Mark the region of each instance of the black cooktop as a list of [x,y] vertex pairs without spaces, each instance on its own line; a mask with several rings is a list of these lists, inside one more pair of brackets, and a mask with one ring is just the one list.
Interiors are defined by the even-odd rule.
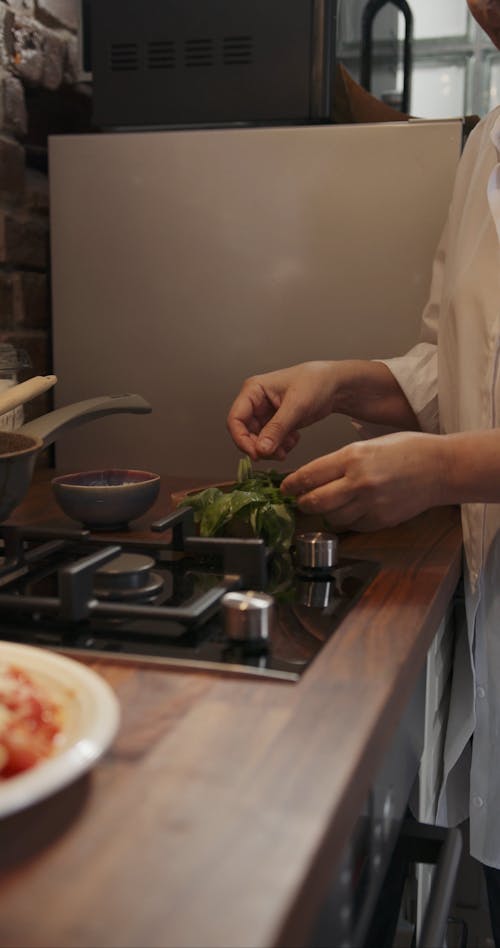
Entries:
[[[126,661],[145,660],[156,663],[296,681],[365,590],[378,571],[375,562],[341,557],[334,567],[321,571],[298,568],[293,550],[285,556],[271,555],[260,540],[201,541],[189,535],[193,524],[177,514],[159,523],[160,532],[174,525],[172,543],[159,542],[157,549],[127,540],[126,547],[78,530],[61,531],[56,537],[50,529],[3,527],[3,558],[0,562],[0,638],[64,651],[69,654],[104,655]],[[259,589],[274,598],[274,618],[266,641],[241,642],[227,638],[220,599],[227,591],[237,589]]]

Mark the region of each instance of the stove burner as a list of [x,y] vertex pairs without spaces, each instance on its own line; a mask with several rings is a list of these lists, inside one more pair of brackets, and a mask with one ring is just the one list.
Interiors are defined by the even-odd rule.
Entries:
[[123,601],[151,599],[161,591],[164,585],[164,580],[159,574],[153,571],[155,560],[149,556],[131,553],[123,553],[106,563],[94,573],[94,590],[99,599],[105,599],[117,601]]
[[[110,655],[121,661],[145,660],[171,667],[186,667],[296,681],[376,575],[379,566],[371,561],[337,558],[336,538],[322,533],[297,537],[299,546],[310,548],[286,558],[274,556],[260,539],[197,537],[191,509],[185,508],[174,511],[151,525],[151,533],[168,534],[156,543],[143,543],[139,535],[121,536],[119,544],[86,531],[45,525],[0,525],[0,541],[0,619],[2,639],[62,650],[72,655]],[[227,594],[244,601],[245,617],[238,612],[236,625],[229,622]],[[255,629],[250,612],[263,612]]]

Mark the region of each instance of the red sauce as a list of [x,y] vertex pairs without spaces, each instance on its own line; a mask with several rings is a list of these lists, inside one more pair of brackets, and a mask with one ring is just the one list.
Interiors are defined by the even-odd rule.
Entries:
[[61,709],[25,671],[15,666],[0,667],[0,780],[14,776],[29,769],[53,753],[55,740],[61,729]]

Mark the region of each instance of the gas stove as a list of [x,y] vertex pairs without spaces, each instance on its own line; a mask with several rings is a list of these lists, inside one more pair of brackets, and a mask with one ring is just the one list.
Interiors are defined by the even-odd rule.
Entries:
[[196,534],[191,510],[183,507],[150,525],[159,542],[152,545],[128,534],[117,542],[84,529],[5,524],[0,527],[0,615],[1,639],[55,649],[76,656],[105,656],[120,660],[297,681],[376,575],[377,563],[338,556],[337,538],[319,533],[301,534],[288,555],[273,555],[260,539],[200,538]]

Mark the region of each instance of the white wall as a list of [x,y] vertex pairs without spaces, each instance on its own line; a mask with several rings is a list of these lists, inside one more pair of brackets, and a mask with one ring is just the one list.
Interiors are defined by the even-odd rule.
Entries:
[[[143,466],[179,474],[233,477],[238,455],[225,429],[225,415],[245,376],[309,359],[388,356],[406,350],[418,337],[421,311],[428,293],[432,259],[448,207],[461,140],[461,123],[393,124],[145,133],[54,138],[50,150],[54,335],[54,369],[59,379],[55,394],[58,405],[105,392],[137,391],[152,402],[152,417],[106,419],[63,437],[56,447],[57,465],[73,469],[102,465]],[[306,432],[294,456],[296,464],[354,437],[346,419],[332,418]]]

